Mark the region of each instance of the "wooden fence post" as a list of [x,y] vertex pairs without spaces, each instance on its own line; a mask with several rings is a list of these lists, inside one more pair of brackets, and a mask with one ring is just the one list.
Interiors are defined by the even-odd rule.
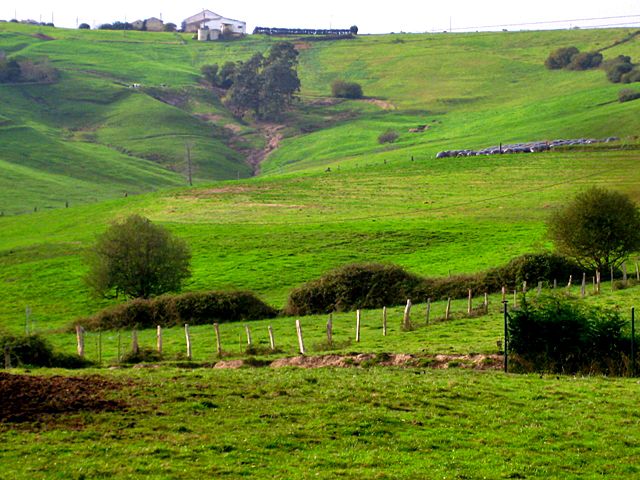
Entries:
[[431,298],[429,298],[427,299],[426,316],[426,325],[428,326],[430,322],[431,301]]
[[470,289],[468,289],[468,306],[467,311],[469,316],[470,315],[472,310],[472,290]]
[[357,343],[360,342],[360,338],[361,320],[361,310],[357,308],[356,317],[356,338],[355,340]]
[[185,331],[185,335],[187,352],[187,357],[190,362],[192,359],[192,346],[190,334],[189,329],[189,325],[185,323],[184,327]]
[[245,323],[245,329],[247,341],[248,348],[252,346],[252,338],[250,329],[249,325],[246,325]]
[[537,292],[537,296],[538,298],[541,294],[542,290],[542,281],[540,281],[538,283]]
[[489,307],[488,292],[485,292],[484,295],[484,305],[483,303],[484,311],[487,315],[488,313]]
[[506,300],[506,288],[504,285],[502,288],[502,302],[503,304]]
[[571,274],[569,277],[569,280],[567,285],[567,289],[570,289],[572,286],[572,282],[573,278]]
[[636,280],[640,282],[640,266],[638,262],[638,261],[635,262],[636,276]]
[[296,320],[296,330],[298,339],[299,349],[301,355],[305,355],[305,350],[302,331],[300,320]]
[[270,342],[270,346],[272,351],[275,351],[276,347],[275,342],[275,340],[272,327],[273,326],[269,325],[268,328]]
[[134,329],[132,332],[132,352],[135,354],[139,353],[139,346],[138,339],[137,330]]
[[403,325],[402,325],[404,330],[410,330],[411,328],[411,321],[410,316],[412,304],[410,299],[408,299],[405,308],[403,318]]
[[445,314],[445,320],[449,320],[451,308],[451,299],[449,296],[447,303]]
[[627,266],[626,261],[622,263],[623,281],[626,287],[628,283],[628,281]]
[[84,330],[80,325],[76,325],[77,348],[77,352],[79,357],[84,358],[85,354],[85,349]]
[[586,294],[586,272],[583,272],[583,275],[581,287],[581,297],[584,298],[585,298]]
[[214,323],[213,325],[216,338],[216,348],[217,354],[220,358],[222,355],[222,351],[221,340],[220,336],[219,325],[218,323]]
[[12,368],[11,363],[10,348],[8,344],[5,344],[4,349],[4,368],[6,369],[10,369]]
[[522,290],[523,294],[526,294],[527,292],[527,281],[525,281],[527,280],[523,281],[523,285]]
[[330,313],[327,322],[327,341],[329,346],[333,346],[333,320],[332,313]]
[[383,336],[387,336],[387,307],[385,306],[383,307],[382,316],[382,320]]
[[554,279],[553,286],[554,291],[556,288],[557,290],[557,279]]
[[156,333],[157,339],[157,350],[158,354],[162,355],[163,348],[162,327],[158,324]]

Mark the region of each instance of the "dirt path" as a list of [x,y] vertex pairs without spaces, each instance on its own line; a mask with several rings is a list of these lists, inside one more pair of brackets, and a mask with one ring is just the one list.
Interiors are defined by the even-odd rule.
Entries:
[[[378,366],[390,366],[440,369],[457,368],[479,370],[495,370],[503,368],[503,357],[499,355],[453,355],[449,354],[435,355],[424,355],[416,356],[409,354],[356,354],[342,355],[334,354],[314,356],[300,356],[277,359],[268,365],[272,368],[294,367],[305,368],[311,368],[336,367],[340,368]],[[241,360],[232,360],[230,361],[221,361],[215,364],[214,368],[228,368],[233,369],[252,365],[252,363]]]
[[251,150],[247,157],[247,161],[253,168],[254,175],[259,175],[261,163],[265,160],[267,156],[279,147],[283,137],[282,131],[286,125],[267,123],[261,123],[255,126],[259,132],[265,139],[265,148],[258,150]]

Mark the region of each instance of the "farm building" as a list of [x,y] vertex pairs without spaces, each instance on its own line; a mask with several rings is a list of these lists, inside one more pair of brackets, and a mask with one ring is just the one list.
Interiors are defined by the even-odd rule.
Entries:
[[[224,35],[232,35],[236,36],[246,34],[246,22],[227,18],[208,10],[203,11],[184,20],[182,25],[185,32],[195,33],[201,30],[207,30],[211,32],[218,32]],[[215,39],[218,35],[214,33]]]
[[137,20],[131,23],[132,28],[135,30],[144,30],[154,32],[160,32],[164,31],[164,24],[162,20],[155,17],[152,17],[145,20]]

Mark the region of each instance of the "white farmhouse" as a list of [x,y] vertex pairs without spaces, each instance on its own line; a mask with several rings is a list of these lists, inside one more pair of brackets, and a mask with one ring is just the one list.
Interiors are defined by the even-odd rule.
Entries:
[[183,21],[183,31],[194,33],[200,30],[207,30],[213,32],[219,32],[224,35],[230,35],[237,36],[246,34],[246,22],[227,18],[208,10],[203,10],[202,12],[188,18]]

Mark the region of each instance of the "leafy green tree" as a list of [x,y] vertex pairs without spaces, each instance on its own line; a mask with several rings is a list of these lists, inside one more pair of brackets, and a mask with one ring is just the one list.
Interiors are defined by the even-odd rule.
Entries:
[[219,82],[218,73],[219,67],[217,63],[212,65],[203,65],[201,68],[201,73],[204,79],[208,84],[213,86],[217,86]]
[[600,271],[606,271],[611,267],[618,267],[631,253],[640,249],[640,213],[637,207],[629,197],[621,193],[608,191],[601,188],[593,187],[579,194],[562,209],[554,214],[548,223],[548,232],[555,245],[558,252],[574,259],[583,267],[595,268]]
[[[276,118],[292,103],[300,89],[300,81],[297,74],[298,58],[298,52],[292,44],[287,42],[275,43],[266,59],[261,53],[255,54],[249,61],[237,64],[233,77],[233,82],[227,96],[227,105],[233,110],[236,115],[241,116],[250,111],[259,119]],[[221,71],[221,82],[223,76]]]
[[98,296],[117,297],[121,294],[131,298],[144,298],[180,290],[183,281],[190,276],[190,264],[191,254],[185,242],[173,236],[166,228],[152,224],[150,220],[138,215],[132,215],[120,223],[114,223],[98,238],[96,243],[91,249],[88,257],[89,271],[85,278],[86,282]]

